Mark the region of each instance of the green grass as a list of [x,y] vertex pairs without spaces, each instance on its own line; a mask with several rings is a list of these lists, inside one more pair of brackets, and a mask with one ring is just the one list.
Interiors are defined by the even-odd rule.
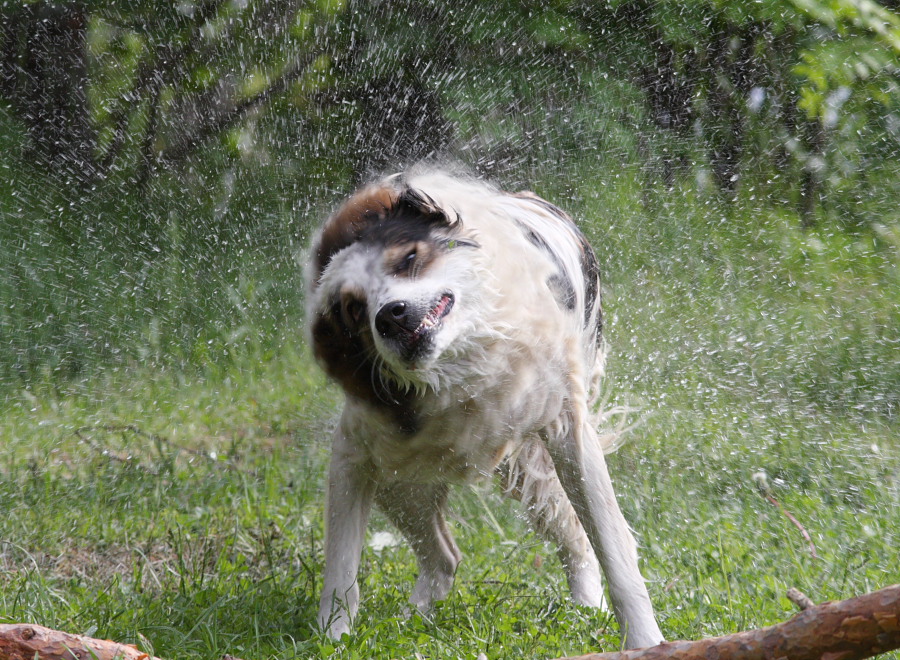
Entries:
[[[5,380],[0,443],[0,622],[28,622],[133,643],[164,658],[362,658],[440,657],[541,658],[618,648],[616,621],[570,603],[554,551],[529,533],[514,508],[487,485],[456,490],[451,523],[465,556],[454,591],[429,620],[403,616],[416,571],[411,551],[401,545],[364,552],[361,612],[354,634],[334,644],[312,628],[321,576],[323,471],[340,396],[320,377],[303,345],[297,320],[278,306],[291,289],[263,268],[248,268],[215,286],[236,292],[186,324],[211,329],[130,357],[92,365],[67,378],[53,368],[24,380]],[[621,503],[640,540],[642,565],[666,637],[696,638],[776,623],[795,611],[784,592],[794,585],[816,601],[843,598],[900,582],[900,444],[898,438],[900,291],[900,235],[894,222],[862,235],[797,230],[798,219],[745,199],[734,206],[681,189],[643,201],[634,177],[590,175],[583,189],[541,192],[592,220],[589,230],[607,274],[606,315],[611,348],[608,383],[611,400],[640,408],[627,443],[609,459]],[[153,277],[166,337],[177,337],[177,314],[200,298],[187,282],[164,283],[181,275],[174,260]],[[134,309],[122,321],[136,324],[122,341],[133,349],[153,335],[152,315]],[[781,510],[765,498],[757,485],[762,472]],[[785,512],[790,512],[808,532],[818,557]],[[115,272],[99,265],[95,289]],[[370,533],[391,529],[375,514]],[[24,320],[14,341],[27,346]]]

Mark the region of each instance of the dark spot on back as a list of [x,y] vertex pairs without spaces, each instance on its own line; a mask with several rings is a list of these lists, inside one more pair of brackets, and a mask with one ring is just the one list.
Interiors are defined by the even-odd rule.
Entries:
[[[511,195],[539,205],[575,233],[579,242],[581,267],[585,285],[584,327],[588,328],[591,324],[596,310],[596,333],[598,345],[602,332],[602,312],[600,282],[600,271],[595,253],[587,239],[570,216],[560,208],[528,190]],[[557,268],[558,274],[551,276],[547,281],[561,307],[571,311],[575,309],[577,299],[574,286],[567,276],[560,260],[543,238],[528,228],[520,225],[523,232],[530,241],[550,256]]]
[[547,280],[547,284],[560,306],[570,311],[574,311],[577,303],[577,299],[575,291],[569,279],[558,273],[550,276]]
[[581,267],[585,282],[585,326],[589,326],[595,306],[597,310],[597,333],[598,339],[602,331],[602,310],[600,284],[600,270],[595,253],[584,235],[579,230],[579,237],[581,244]]
[[556,268],[556,272],[548,278],[547,284],[560,307],[569,311],[574,311],[577,303],[577,295],[573,284],[567,275],[564,267],[559,257],[552,249],[542,236],[533,230],[521,224],[517,223],[527,239],[550,258]]

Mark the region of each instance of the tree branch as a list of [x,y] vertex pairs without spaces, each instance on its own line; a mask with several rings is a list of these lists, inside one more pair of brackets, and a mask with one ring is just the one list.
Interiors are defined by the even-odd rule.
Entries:
[[[185,43],[176,48],[170,44],[165,44],[153,49],[151,54],[139,66],[131,89],[120,97],[116,108],[112,115],[113,137],[101,159],[98,173],[102,178],[108,174],[119,155],[127,137],[129,121],[134,111],[139,108],[148,92],[151,98],[150,119],[153,134],[155,135],[158,97],[164,85],[177,82],[179,71],[183,77],[184,61],[197,51],[203,38],[203,26],[217,14],[225,0],[211,0],[200,4],[193,18],[191,27],[192,33]],[[143,170],[148,170],[148,166],[142,165]]]
[[229,107],[212,110],[205,121],[191,132],[180,136],[175,140],[173,145],[162,154],[161,160],[174,164],[181,164],[199,147],[210,138],[233,126],[243,119],[249,112],[266,102],[272,97],[287,90],[289,86],[303,75],[321,53],[314,51],[303,56],[294,64],[288,68],[265,89],[258,93],[240,101]]
[[150,94],[147,123],[140,150],[140,160],[137,181],[138,188],[143,191],[150,175],[154,171],[155,160],[152,155],[153,145],[156,138],[158,126],[160,96],[162,89],[162,80],[156,79],[153,84]]
[[[140,650],[135,646],[68,633],[30,624],[0,624],[0,660],[20,660],[33,658],[43,660],[79,660],[83,658],[94,660],[161,660]],[[233,656],[224,655],[221,660],[241,660]]]
[[871,657],[900,647],[900,584],[848,600],[827,603],[804,610],[788,621],[765,628],[695,641],[674,641],[647,648],[618,652],[591,654],[557,660],[706,660],[710,658],[728,658],[732,660],[768,660],[778,658],[789,658],[793,660],[855,660]]
[[97,660],[160,660],[141,651],[135,646],[66,633],[35,625],[25,624],[0,624],[0,660],[17,660],[25,658],[41,658],[41,660],[72,660],[76,658],[88,657]]
[[133,85],[130,91],[125,93],[119,101],[116,109],[112,116],[113,136],[102,157],[98,171],[99,176],[104,177],[108,174],[119,154],[127,136],[129,119],[135,108],[139,107],[146,91],[157,74],[156,67],[157,57],[151,61],[144,62],[139,68]]

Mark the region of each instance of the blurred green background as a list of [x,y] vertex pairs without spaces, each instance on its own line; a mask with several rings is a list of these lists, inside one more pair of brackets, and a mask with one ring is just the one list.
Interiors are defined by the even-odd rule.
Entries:
[[[649,217],[677,197],[694,199],[678,225],[704,225],[709,204],[746,209],[727,223],[757,224],[774,214],[791,217],[789,223],[891,248],[897,221],[900,21],[887,6],[857,2],[772,1],[745,3],[664,1],[566,2],[376,2],[213,0],[201,2],[5,2],[2,8],[0,84],[0,392],[26,387],[37,379],[70,380],[102,367],[138,362],[193,367],[224,361],[248,341],[277,347],[295,331],[302,294],[298,263],[311,226],[356,182],[428,157],[453,160],[510,188],[535,187],[604,232],[615,219],[598,214],[573,192],[592,180],[593,194],[640,204]],[[623,246],[608,276],[631,268],[642,246]]]

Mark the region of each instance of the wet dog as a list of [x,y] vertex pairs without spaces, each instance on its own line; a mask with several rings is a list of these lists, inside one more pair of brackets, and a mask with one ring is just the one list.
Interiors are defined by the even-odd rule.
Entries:
[[424,612],[449,593],[461,554],[443,518],[449,485],[499,473],[506,493],[521,501],[537,533],[555,543],[575,601],[600,608],[604,603],[600,566],[608,580],[611,603],[628,647],[651,646],[662,640],[638,565],[635,542],[618,507],[604,458],[604,439],[597,433],[597,399],[604,363],[598,266],[590,245],[566,213],[532,193],[507,194],[480,182],[431,170],[392,176],[359,190],[328,219],[314,240],[308,268],[307,314],[311,344],[319,364],[345,389],[345,406],[334,437],[327,491],[324,583],[318,620],[332,638],[347,632],[360,602],[357,575],[369,509],[374,501],[412,545],[420,569],[410,602]]

